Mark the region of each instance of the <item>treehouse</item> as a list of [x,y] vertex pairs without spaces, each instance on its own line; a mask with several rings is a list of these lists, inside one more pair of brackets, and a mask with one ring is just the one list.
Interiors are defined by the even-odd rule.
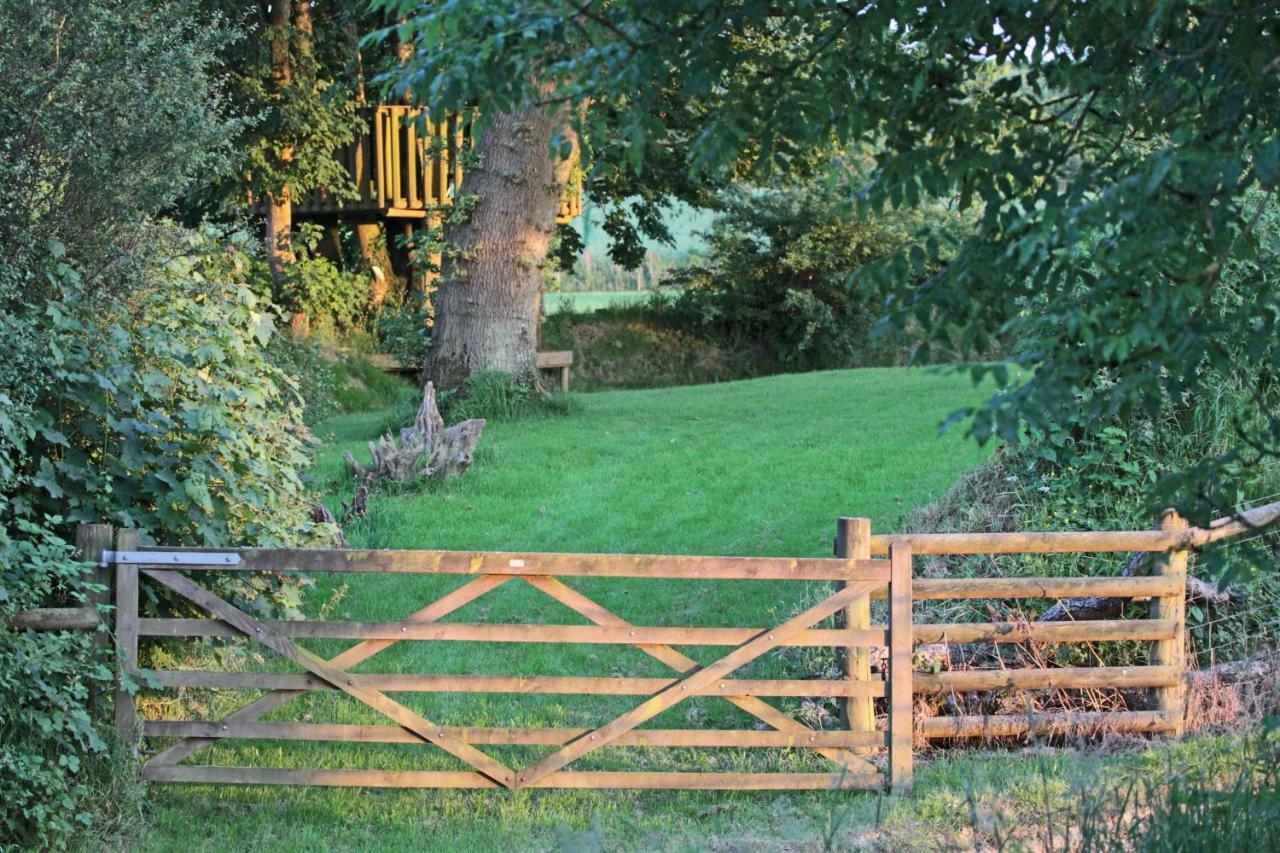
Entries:
[[[358,197],[343,197],[322,188],[294,199],[293,216],[300,218],[346,217],[366,220],[385,220],[390,235],[393,223],[412,227],[413,223],[435,217],[440,206],[451,204],[463,177],[461,152],[469,143],[469,133],[457,116],[440,123],[421,119],[422,108],[403,105],[384,105],[366,109],[367,125],[358,138],[337,155],[342,161]],[[582,213],[581,190],[566,191],[557,220],[563,223]]]

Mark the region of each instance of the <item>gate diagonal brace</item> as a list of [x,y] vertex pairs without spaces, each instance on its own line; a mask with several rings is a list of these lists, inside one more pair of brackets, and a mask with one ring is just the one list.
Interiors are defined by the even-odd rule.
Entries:
[[[583,595],[555,577],[531,575],[522,578],[531,585],[598,625],[614,627],[632,627],[631,623]],[[724,696],[723,698],[776,730],[805,735],[812,733],[812,729],[795,720],[762,699],[752,696]],[[654,644],[635,644],[636,648],[682,674],[698,668],[696,661],[668,645]],[[835,748],[815,748],[815,752],[850,773],[863,773],[876,772],[876,766],[867,759],[847,750]]]
[[595,730],[582,735],[557,751],[519,772],[514,787],[521,788],[531,785],[679,703],[714,681],[724,677],[787,641],[801,631],[881,586],[880,582],[870,581],[851,584],[822,602],[772,629],[766,629],[707,667],[692,672],[670,686],[652,696],[636,707]]
[[[510,580],[512,576],[482,575],[457,588],[407,617],[404,621],[428,623],[437,621]],[[308,691],[283,689],[270,692],[224,718],[222,723],[249,723],[257,720]],[[352,667],[374,656],[401,641],[397,640],[366,640],[351,647],[328,661],[330,665],[345,669]],[[206,747],[217,743],[215,738],[187,738],[158,754],[147,763],[158,766],[176,764]]]
[[514,788],[513,772],[504,765],[467,743],[458,739],[380,691],[362,686],[355,676],[298,646],[286,637],[276,634],[257,620],[182,575],[163,570],[145,570],[146,575],[220,618],[243,633],[296,663],[308,671],[397,723],[401,726],[458,758],[501,785]]

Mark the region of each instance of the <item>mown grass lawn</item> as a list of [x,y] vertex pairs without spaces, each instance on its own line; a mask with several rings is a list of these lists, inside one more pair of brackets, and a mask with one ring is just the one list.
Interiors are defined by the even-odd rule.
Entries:
[[[979,395],[964,379],[919,370],[887,369],[806,374],[718,385],[575,396],[568,416],[489,425],[475,464],[463,478],[443,485],[372,497],[369,515],[347,531],[352,545],[370,547],[809,556],[828,555],[837,515],[869,515],[875,530],[893,531],[911,509],[940,494],[985,453],[957,434],[938,436],[938,422]],[[770,847],[786,842],[812,846],[839,813],[845,841],[882,819],[911,823],[928,816],[938,832],[960,830],[964,815],[931,812],[943,791],[954,800],[954,769],[944,762],[921,768],[919,797],[888,815],[882,797],[868,793],[480,792],[154,786],[151,795],[153,825],[142,847],[221,849],[483,849],[556,847],[566,832],[588,832],[607,849],[704,846],[713,840]],[[643,624],[764,626],[781,620],[821,592],[811,583],[649,582],[602,579],[570,583],[627,619]],[[663,676],[663,666],[628,647],[403,643],[359,666],[360,672]],[[634,705],[639,698],[463,694],[399,694],[397,698],[437,722],[458,725],[594,725]],[[257,742],[205,750],[195,762],[268,766],[445,769],[459,765],[434,747]],[[454,577],[373,575],[318,579],[313,601],[335,618],[397,620],[462,582]],[[594,753],[577,769],[822,769],[821,762],[798,753],[725,750],[655,756],[655,750],[627,749]],[[364,455],[363,443],[397,420],[387,411],[347,416],[325,424],[314,476],[334,506],[351,491],[340,460],[345,449]],[[451,616],[456,621],[583,623],[578,617],[516,580]],[[369,723],[385,722],[346,698],[316,693],[275,712],[269,719]],[[750,727],[754,721],[721,700],[700,698],[655,718],[653,727]],[[794,654],[769,656],[741,673],[745,677],[805,673],[827,661]],[[202,695],[198,711],[216,718],[247,700],[247,696]],[[490,748],[502,761],[526,763],[544,752],[533,748]],[[963,759],[963,776],[1001,776],[990,760]],[[246,656],[240,664],[257,669],[288,670],[280,661]],[[332,641],[307,644],[332,655],[349,643]],[[724,652],[705,648],[688,651],[703,662]]]

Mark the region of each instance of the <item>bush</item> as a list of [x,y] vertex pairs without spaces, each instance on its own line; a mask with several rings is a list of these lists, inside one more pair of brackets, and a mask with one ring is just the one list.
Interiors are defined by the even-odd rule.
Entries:
[[[272,316],[245,284],[205,277],[198,258],[170,260],[145,287],[139,282],[131,303],[120,310],[85,311],[77,296],[80,278],[68,267],[62,269],[65,298],[46,307],[49,338],[61,341],[50,366],[53,380],[40,403],[29,452],[36,490],[28,498],[35,513],[60,514],[70,522],[104,521],[135,528],[165,544],[217,546],[231,543],[278,547],[325,540],[330,532],[312,523],[300,473],[308,462],[307,447],[312,439],[303,422],[302,402],[292,379],[272,364],[265,351],[274,332]],[[258,609],[272,603],[291,611],[299,602],[296,580],[267,589],[235,584],[240,601]]]
[[[0,848],[60,849],[85,833],[101,806],[91,798],[123,767],[106,759],[106,741],[95,733],[88,694],[110,686],[108,662],[94,655],[88,635],[20,632],[7,628],[10,614],[29,607],[81,603],[88,586],[84,566],[73,558],[63,496],[72,489],[87,506],[111,503],[117,482],[95,479],[90,488],[57,467],[88,468],[125,449],[125,443],[79,440],[96,429],[147,441],[140,431],[164,425],[101,404],[113,394],[120,363],[98,362],[98,351],[145,359],[145,349],[131,347],[126,319],[134,306],[134,284],[141,270],[164,265],[161,253],[147,254],[154,215],[170,207],[192,182],[219,171],[236,123],[222,114],[225,104],[211,74],[212,46],[232,36],[223,18],[199,15],[188,0],[136,0],[98,4],[50,0],[0,4],[0,184],[0,338],[5,344],[0,366],[0,688]],[[150,381],[150,365],[128,361],[138,381]],[[183,424],[171,424],[175,452],[184,452]],[[99,335],[115,335],[91,349],[86,345]],[[148,496],[136,495],[129,503],[145,507]],[[186,385],[193,394],[201,377],[191,376]]]
[[910,345],[872,337],[872,327],[883,311],[880,294],[854,290],[851,283],[855,271],[891,254],[909,238],[920,217],[927,215],[956,230],[963,225],[958,217],[939,207],[920,213],[891,213],[874,220],[858,219],[830,202],[828,189],[816,184],[802,184],[781,189],[734,190],[721,196],[721,211],[707,236],[706,260],[674,270],[665,282],[678,288],[674,295],[655,304],[655,311],[670,325],[709,337],[730,351],[750,353],[757,373],[905,363],[911,356]]
[[87,567],[75,560],[72,547],[35,523],[17,521],[10,530],[0,529],[0,565],[4,566],[4,582],[0,589],[0,688],[5,698],[0,704],[0,791],[5,803],[0,812],[0,840],[29,849],[57,847],[63,839],[88,828],[92,821],[84,803],[90,788],[81,766],[86,754],[107,750],[88,711],[92,692],[100,696],[111,689],[114,675],[106,660],[94,655],[91,635],[83,632],[39,633],[9,629],[9,619],[18,612],[52,602],[82,603],[87,586]]
[[402,303],[381,306],[373,321],[373,332],[381,351],[394,356],[403,364],[420,365],[424,363],[430,343],[430,327],[431,315],[425,306],[411,296]]
[[749,359],[743,353],[730,353],[722,346],[700,334],[671,327],[647,306],[605,307],[585,314],[561,312],[549,316],[543,324],[543,345],[548,348],[574,351],[573,386],[577,391],[615,388],[643,388],[698,384],[738,379],[751,375]]
[[270,363],[280,371],[293,379],[297,393],[302,402],[303,421],[310,426],[345,410],[340,401],[342,379],[332,357],[321,347],[307,340],[283,334],[274,334],[271,338],[265,353]]

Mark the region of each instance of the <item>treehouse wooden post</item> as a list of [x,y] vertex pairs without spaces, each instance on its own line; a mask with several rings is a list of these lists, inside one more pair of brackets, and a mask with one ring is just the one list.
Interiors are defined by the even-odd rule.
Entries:
[[[871,537],[870,519],[842,517],[837,520],[835,543],[835,556],[849,560],[852,567],[857,561],[870,560]],[[874,699],[867,696],[850,696],[842,702],[841,709],[844,725],[852,731],[875,731]],[[871,678],[871,649],[865,646],[850,646],[842,651],[845,672],[850,681],[869,682]],[[844,626],[850,629],[863,630],[870,628],[870,597],[860,597],[836,617],[839,622],[842,615]],[[865,754],[869,750],[862,748],[855,751]]]
[[[1152,642],[1149,662],[1153,665],[1168,667],[1178,674],[1177,683],[1154,688],[1152,692],[1153,707],[1162,717],[1167,733],[1176,737],[1182,735],[1185,721],[1186,621],[1186,583],[1188,556],[1187,550],[1179,548],[1158,555],[1154,561],[1153,575],[1173,579],[1175,587],[1171,587],[1169,594],[1153,598],[1150,607],[1150,619],[1173,623],[1173,637]],[[1165,510],[1160,521],[1161,531],[1174,533],[1187,530],[1188,522],[1174,510]]]
[[[136,682],[138,672],[139,602],[138,566],[117,561],[115,565],[115,635],[118,673],[117,684],[114,696],[114,719],[118,738],[132,753],[138,745],[139,730],[135,696],[123,686],[125,677]],[[116,551],[136,551],[139,545],[138,530],[119,530],[116,537]]]

